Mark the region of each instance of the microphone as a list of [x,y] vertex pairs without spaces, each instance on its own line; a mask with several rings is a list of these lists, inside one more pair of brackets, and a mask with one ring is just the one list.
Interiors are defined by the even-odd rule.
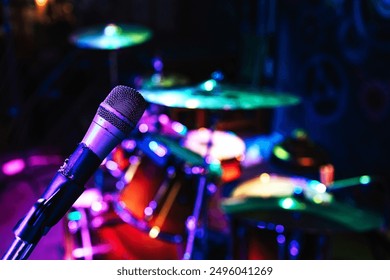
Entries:
[[27,259],[38,242],[67,212],[85,189],[85,184],[88,180],[99,167],[101,163],[107,156],[121,141],[125,139],[136,126],[145,111],[147,104],[142,95],[134,89],[121,85],[114,88],[100,105],[84,137],[75,150],[64,162],[42,195],[33,206],[23,219],[19,221],[14,229],[15,239],[10,248],[3,257],[3,259]]

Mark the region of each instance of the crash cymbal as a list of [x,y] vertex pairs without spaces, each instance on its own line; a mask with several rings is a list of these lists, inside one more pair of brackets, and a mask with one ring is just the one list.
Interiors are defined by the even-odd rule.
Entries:
[[198,109],[225,110],[245,110],[267,108],[272,108],[298,104],[301,100],[293,95],[281,92],[262,91],[237,87],[239,86],[224,85],[214,80],[209,80],[194,87],[185,87],[169,89],[150,89],[140,90],[145,99],[151,103],[177,108]]
[[310,231],[351,231],[362,232],[380,228],[384,223],[384,216],[370,210],[358,208],[354,205],[342,202],[336,199],[331,193],[327,192],[326,187],[317,181],[308,179],[301,177],[293,177],[281,176],[274,174],[263,173],[259,177],[248,180],[239,185],[232,193],[230,197],[224,199],[221,203],[221,207],[225,213],[245,220],[270,222],[282,224],[291,228]]
[[145,42],[151,38],[152,32],[147,28],[139,25],[121,24],[110,24],[106,25],[101,25],[82,29],[71,35],[70,40],[71,42],[80,48],[107,50],[113,50],[137,45]]

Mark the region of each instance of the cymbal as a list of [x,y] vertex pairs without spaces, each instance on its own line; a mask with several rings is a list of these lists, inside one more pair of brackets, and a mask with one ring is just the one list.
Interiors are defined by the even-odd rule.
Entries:
[[141,25],[119,24],[110,24],[106,25],[100,25],[88,28],[85,28],[77,31],[71,35],[70,40],[75,45],[80,48],[107,50],[113,50],[137,45],[145,42],[151,38],[152,32],[147,28]]
[[378,213],[339,201],[331,194],[326,191],[323,185],[317,181],[308,179],[301,177],[288,177],[264,173],[258,177],[248,180],[239,185],[232,193],[230,197],[223,199],[221,206],[225,213],[248,221],[268,222],[279,223],[289,227],[309,231],[351,231],[362,232],[380,228],[384,223],[384,217]]
[[197,109],[226,110],[245,110],[267,108],[272,108],[293,105],[300,103],[300,99],[293,95],[281,92],[262,91],[230,85],[223,85],[214,80],[209,80],[194,87],[186,87],[167,89],[149,89],[141,90],[141,93],[148,102],[170,107],[178,108]]
[[189,81],[188,78],[182,75],[178,74],[164,74],[156,73],[149,76],[141,77],[136,77],[135,82],[140,90],[145,89],[149,90],[158,89],[166,89],[175,87],[188,85]]

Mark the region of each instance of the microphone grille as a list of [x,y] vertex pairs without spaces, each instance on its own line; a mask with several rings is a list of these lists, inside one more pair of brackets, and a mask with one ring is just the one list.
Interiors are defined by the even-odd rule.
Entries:
[[[142,116],[147,106],[147,103],[143,97],[139,92],[132,88],[123,85],[119,85],[112,89],[112,90],[103,102],[111,107],[114,111],[108,111],[102,107],[99,107],[98,113],[103,117],[111,122],[115,126],[122,131],[127,132],[135,127],[139,120]],[[115,111],[121,115],[114,114]],[[129,121],[131,125],[126,125]]]
[[119,112],[125,117],[131,121],[137,123],[143,114],[146,108],[147,104],[142,95],[136,90],[127,86],[119,85],[112,89],[110,93],[104,101],[106,103]]

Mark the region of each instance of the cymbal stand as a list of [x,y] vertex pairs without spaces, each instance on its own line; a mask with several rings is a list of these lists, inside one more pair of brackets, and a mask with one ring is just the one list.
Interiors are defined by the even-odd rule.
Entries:
[[112,88],[118,84],[118,66],[117,59],[118,61],[117,54],[117,50],[114,49],[109,51],[109,62],[110,80],[110,84]]
[[[188,217],[186,222],[186,226],[188,233],[186,245],[185,252],[183,256],[183,260],[187,260],[192,259],[193,255],[196,235],[199,229],[198,224],[202,214],[204,214],[205,206],[206,205],[204,200],[206,193],[206,188],[208,184],[208,172],[205,170],[199,174],[199,179],[197,187],[197,191],[195,203],[192,215]],[[206,152],[204,157],[205,165],[206,169],[209,163],[210,155],[212,144],[212,140],[215,129],[216,123],[217,123],[216,118],[212,118],[210,129],[210,136],[207,143],[207,147]]]

